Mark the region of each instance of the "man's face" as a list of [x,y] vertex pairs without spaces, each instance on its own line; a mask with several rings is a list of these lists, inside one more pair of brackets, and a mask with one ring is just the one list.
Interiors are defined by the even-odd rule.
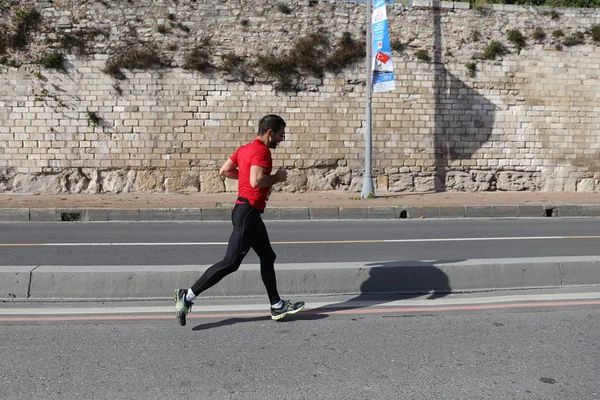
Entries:
[[285,140],[285,128],[282,128],[281,130],[276,133],[273,133],[269,136],[268,147],[272,149],[275,149],[280,142],[284,140]]

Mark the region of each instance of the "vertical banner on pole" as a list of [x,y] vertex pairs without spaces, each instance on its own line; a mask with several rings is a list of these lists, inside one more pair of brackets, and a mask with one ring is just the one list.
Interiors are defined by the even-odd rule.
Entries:
[[372,20],[372,76],[373,92],[380,92],[389,91],[395,89],[394,76],[392,61],[392,56],[388,28],[388,23],[386,9],[386,0],[374,0]]

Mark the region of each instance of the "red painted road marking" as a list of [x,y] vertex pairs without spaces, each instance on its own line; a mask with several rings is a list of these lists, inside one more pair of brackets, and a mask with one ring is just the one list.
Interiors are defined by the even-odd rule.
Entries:
[[[552,301],[548,302],[513,303],[505,304],[471,305],[423,307],[374,307],[360,308],[309,310],[305,311],[301,314],[317,315],[319,314],[332,315],[400,313],[411,313],[441,311],[459,311],[528,308],[559,307],[594,305],[600,305],[600,301]],[[62,316],[0,317],[0,322],[55,322],[78,321],[130,321],[175,319],[174,315],[157,314],[159,315],[96,315]],[[188,315],[188,319],[254,318],[259,317],[269,317],[267,312],[249,312],[247,313],[198,313]]]

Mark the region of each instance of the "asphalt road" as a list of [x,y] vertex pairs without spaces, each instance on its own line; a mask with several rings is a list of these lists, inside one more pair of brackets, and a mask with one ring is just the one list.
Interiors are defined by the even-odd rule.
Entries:
[[[279,262],[299,263],[362,261],[463,260],[477,258],[495,258],[600,255],[600,219],[515,219],[477,219],[325,221],[270,221],[266,222]],[[229,222],[212,222],[118,223],[0,223],[0,265],[208,265],[220,260],[224,254],[231,227]],[[259,262],[251,251],[245,261],[253,263]]]
[[[189,320],[188,326],[180,328],[170,314],[118,314],[106,319],[84,320],[85,314],[62,320],[43,319],[36,322],[1,322],[0,349],[2,356],[2,373],[0,379],[0,399],[12,399],[158,399],[297,399],[490,399],[587,400],[600,398],[600,309],[597,301],[595,306],[564,306],[461,310],[427,309],[412,311],[366,308],[351,309],[338,313],[328,310],[305,312],[286,322],[272,322],[264,313],[207,315]],[[74,305],[49,305],[67,310]],[[192,315],[198,317],[203,312],[198,308]]]

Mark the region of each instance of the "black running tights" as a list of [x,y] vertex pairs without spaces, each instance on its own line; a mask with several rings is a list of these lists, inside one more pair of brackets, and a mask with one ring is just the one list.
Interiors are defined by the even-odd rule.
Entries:
[[207,269],[203,275],[193,284],[192,291],[196,296],[218,283],[222,278],[231,273],[237,271],[242,261],[251,247],[260,259],[261,276],[271,304],[276,304],[280,299],[277,289],[274,265],[276,255],[271,246],[267,231],[261,216],[261,212],[248,204],[243,204],[236,204],[232,212],[233,231],[230,237],[225,258]]

